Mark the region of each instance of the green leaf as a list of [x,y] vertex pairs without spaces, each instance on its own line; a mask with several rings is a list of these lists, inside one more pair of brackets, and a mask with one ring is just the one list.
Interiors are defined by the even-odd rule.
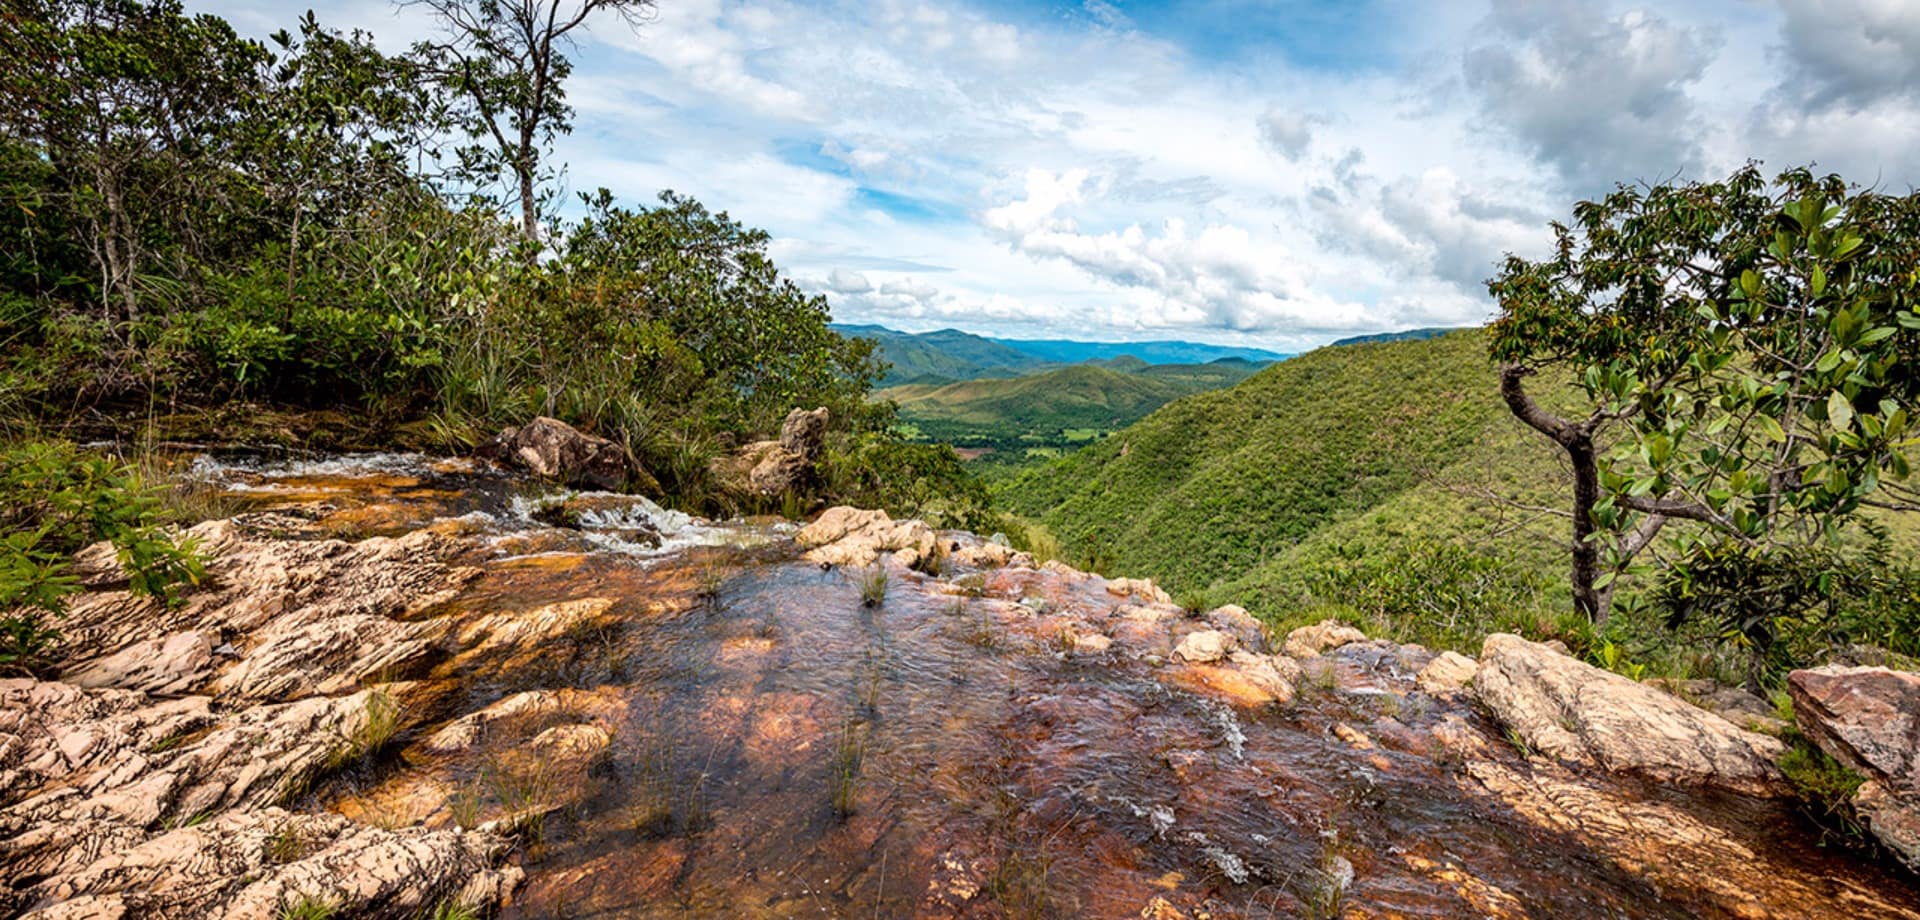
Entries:
[[1854,410],[1849,400],[1840,391],[1836,390],[1830,394],[1826,404],[1829,422],[1837,429],[1845,430],[1850,428],[1854,417]]
[[1764,434],[1772,441],[1776,443],[1784,443],[1787,439],[1786,433],[1779,422],[1770,415],[1758,414],[1753,417],[1755,422]]

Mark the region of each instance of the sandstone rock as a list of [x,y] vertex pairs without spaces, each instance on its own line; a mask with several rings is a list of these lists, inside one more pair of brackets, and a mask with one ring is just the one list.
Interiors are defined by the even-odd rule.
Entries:
[[1366,636],[1361,631],[1332,619],[1327,619],[1317,624],[1296,628],[1289,633],[1283,645],[1284,654],[1296,659],[1310,658],[1350,643],[1366,641]]
[[1171,596],[1157,586],[1149,579],[1121,578],[1110,580],[1106,586],[1106,591],[1110,594],[1121,597],[1133,597],[1155,603],[1171,605],[1173,602]]
[[810,464],[818,460],[824,447],[825,436],[829,419],[829,412],[824,406],[811,410],[793,409],[782,422],[779,445],[782,449],[798,456]]
[[486,910],[512,891],[522,876],[518,868],[495,868],[505,851],[505,840],[490,835],[414,828],[385,830],[364,826],[332,814],[295,815],[271,808],[219,815],[203,823],[164,833],[123,850],[101,855],[82,867],[42,878],[13,897],[28,918],[117,917],[193,918],[217,916],[245,920],[273,920],[284,906],[304,898],[332,905],[338,916],[419,915],[444,901]]
[[[640,471],[624,447],[604,438],[586,434],[559,420],[542,416],[519,428],[505,429],[483,453],[513,464],[537,476],[578,487],[612,491],[624,488],[632,478],[643,478],[644,482],[651,483],[651,478]],[[643,486],[642,491],[657,491],[657,482],[650,489]]]
[[796,542],[808,550],[804,558],[817,563],[860,567],[869,565],[884,557],[906,566],[915,566],[931,558],[935,552],[937,539],[932,530],[919,520],[893,521],[884,511],[838,506],[825,512],[796,535]]
[[1779,795],[1784,789],[1775,761],[1783,747],[1777,739],[1743,731],[1720,717],[1661,692],[1509,634],[1495,634],[1487,637],[1474,683],[1476,693],[1498,719],[1539,752],[1562,759],[1642,774],[1657,780],[1712,785],[1756,795]]
[[1221,660],[1237,647],[1237,642],[1232,635],[1215,630],[1201,630],[1190,633],[1181,640],[1174,650],[1175,655],[1185,661],[1197,663],[1209,663]]
[[1110,637],[1097,633],[1083,634],[1077,632],[1074,636],[1074,650],[1081,654],[1097,654],[1107,652],[1111,648],[1113,641]]
[[82,687],[95,688],[109,687],[142,691],[162,696],[183,695],[201,684],[210,676],[213,662],[213,643],[206,632],[186,631],[162,638],[149,639],[135,643],[119,651],[68,667],[61,674],[62,681]]
[[1416,683],[1421,690],[1436,696],[1443,696],[1461,691],[1472,681],[1478,669],[1478,663],[1473,659],[1453,651],[1444,651],[1421,669],[1416,678]]
[[479,710],[457,718],[427,738],[423,745],[426,750],[446,754],[469,750],[517,722],[535,721],[545,718],[559,718],[579,721],[590,717],[610,720],[614,714],[625,712],[625,702],[613,688],[590,690],[562,688],[554,690],[531,690],[508,695]]
[[778,496],[789,492],[796,493],[804,491],[811,485],[815,470],[813,462],[798,454],[776,445],[770,449],[762,451],[748,473],[748,488],[753,494],[765,497]]
[[1229,604],[1207,612],[1202,618],[1214,628],[1233,635],[1242,647],[1258,652],[1267,651],[1264,626],[1241,606]]
[[1920,793],[1920,674],[1871,667],[1849,668],[1831,667],[1791,672],[1788,683],[1798,724],[1806,735],[1836,760],[1900,793]]
[[1800,730],[1826,753],[1867,778],[1852,802],[1871,833],[1912,868],[1920,869],[1920,674],[1877,667],[1829,667],[1791,672],[1788,684]]
[[1003,567],[1007,565],[1015,553],[1008,545],[992,542],[962,542],[957,549],[951,549],[949,558],[952,562],[963,567],[976,568]]
[[379,616],[356,614],[303,623],[290,619],[278,621],[256,635],[256,645],[243,656],[242,660],[215,683],[216,690],[222,698],[268,701],[347,692],[378,675],[396,672],[426,656],[443,630],[439,621],[403,622]]
[[[190,631],[251,648],[256,633],[268,638],[296,636],[309,625],[346,617],[363,626],[374,619],[399,620],[449,598],[478,571],[447,564],[456,544],[450,537],[426,529],[395,538],[375,537],[360,541],[278,539],[258,532],[240,520],[205,522],[186,531],[207,557],[214,584],[188,594],[177,607],[167,607],[123,590],[96,590],[75,597],[61,626],[70,654],[82,662],[72,670],[109,684],[116,673],[169,694],[202,690],[213,668],[191,666],[198,662],[197,644],[180,636]],[[365,674],[385,666],[393,655],[380,644],[413,638],[419,630],[399,628],[357,638],[338,627],[319,627],[318,633],[330,637],[328,666],[357,666]],[[158,670],[137,668],[135,646],[167,648],[169,643],[182,655]],[[101,544],[82,553],[83,565],[115,570],[112,547]]]

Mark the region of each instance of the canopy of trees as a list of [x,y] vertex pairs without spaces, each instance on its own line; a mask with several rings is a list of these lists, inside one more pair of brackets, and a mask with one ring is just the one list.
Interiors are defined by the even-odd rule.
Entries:
[[[547,25],[542,3],[532,51],[451,20],[459,39],[391,57],[365,36],[328,30],[310,13],[264,43],[242,37],[218,17],[187,14],[177,0],[24,0],[0,10],[0,417],[9,426],[59,426],[90,409],[107,412],[242,398],[311,407],[342,407],[391,424],[417,423],[451,443],[541,411],[623,438],[653,465],[692,476],[726,440],[766,431],[790,406],[827,404],[843,422],[865,418],[862,398],[875,372],[869,347],[828,331],[826,303],[784,280],[766,256],[767,235],[670,192],[654,207],[621,207],[603,192],[586,198],[583,218],[555,223],[544,241],[527,239],[522,180],[497,197],[474,159],[506,125],[528,141],[493,150],[519,180],[534,175],[528,159],[566,124],[561,43],[595,9],[632,14],[645,4],[588,3]],[[525,3],[434,6],[512,26]],[[474,114],[498,102],[519,114],[496,124]]]
[[[1920,494],[1908,480],[1913,415],[1920,395],[1920,196],[1884,194],[1797,169],[1769,182],[1751,165],[1722,182],[1630,188],[1576,207],[1573,225],[1556,225],[1557,251],[1539,262],[1510,257],[1490,289],[1501,305],[1491,350],[1502,368],[1502,391],[1513,414],[1563,447],[1574,472],[1572,575],[1576,604],[1597,621],[1608,615],[1613,581],[1674,521],[1687,522],[1666,550],[1661,595],[1676,618],[1709,611],[1725,620],[1729,633],[1764,649],[1776,621],[1830,600],[1852,575],[1835,567],[1847,557],[1818,551],[1836,544],[1862,506],[1913,509]],[[1576,381],[1578,412],[1562,417],[1527,391],[1526,381],[1550,367]]]

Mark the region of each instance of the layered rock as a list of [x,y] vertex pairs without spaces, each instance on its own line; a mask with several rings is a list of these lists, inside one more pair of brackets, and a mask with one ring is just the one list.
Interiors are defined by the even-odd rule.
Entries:
[[730,455],[716,459],[711,469],[723,490],[741,496],[772,498],[787,494],[804,494],[818,484],[818,462],[823,454],[829,413],[825,407],[810,410],[793,409],[783,422],[779,439],[751,442]]
[[1289,632],[1283,644],[1283,653],[1296,659],[1310,658],[1351,643],[1366,641],[1367,637],[1359,630],[1333,619],[1328,619],[1316,624],[1297,628]]
[[1487,637],[1473,683],[1478,698],[1532,750],[1560,759],[1637,773],[1657,780],[1717,786],[1756,795],[1778,795],[1785,789],[1775,762],[1783,749],[1779,740],[1743,730],[1724,719],[1669,695],[1508,633]]
[[541,416],[521,427],[505,429],[480,451],[483,456],[513,465],[541,478],[564,483],[576,487],[610,491],[621,490],[636,480],[642,492],[658,492],[658,485],[639,466],[624,447],[608,439],[586,434],[559,420]]
[[794,539],[806,550],[806,559],[821,564],[852,566],[868,566],[883,558],[904,566],[916,566],[933,559],[938,545],[936,534],[925,524],[917,520],[894,521],[883,511],[839,506],[828,510],[801,530]]
[[1791,672],[1788,686],[1800,730],[1828,755],[1866,778],[1853,800],[1855,809],[1872,834],[1910,866],[1920,870],[1920,674],[1877,667],[1829,667]]

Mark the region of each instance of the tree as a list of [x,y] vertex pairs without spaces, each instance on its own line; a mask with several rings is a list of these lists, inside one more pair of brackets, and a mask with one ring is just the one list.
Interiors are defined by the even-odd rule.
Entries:
[[[1614,582],[1671,521],[1691,523],[1673,546],[1670,574],[1685,582],[1736,557],[1744,570],[1759,571],[1818,541],[1832,542],[1853,512],[1866,505],[1915,511],[1920,494],[1907,482],[1911,413],[1920,393],[1920,320],[1914,312],[1920,277],[1920,195],[1885,195],[1796,169],[1768,183],[1751,164],[1723,182],[1620,188],[1603,200],[1576,205],[1573,226],[1555,223],[1556,253],[1538,262],[1510,256],[1489,287],[1501,310],[1491,330],[1503,397],[1514,416],[1562,446],[1573,473],[1571,576],[1575,605],[1598,624],[1608,617]],[[1543,373],[1572,376],[1576,411],[1562,415],[1527,392],[1527,382]],[[1735,583],[1716,577],[1697,578],[1696,585]]]
[[457,118],[476,143],[461,151],[464,170],[473,177],[497,177],[510,172],[520,205],[522,231],[527,241],[539,240],[540,182],[547,178],[540,160],[556,135],[570,132],[573,109],[566,103],[563,84],[572,71],[572,62],[561,52],[571,44],[573,33],[597,13],[611,13],[636,27],[654,10],[653,0],[402,0],[400,5],[425,7],[445,25],[447,38],[418,44],[415,52],[464,105]]
[[79,0],[75,2],[24,0],[0,14],[0,137],[27,147],[53,167],[55,205],[83,229],[98,276],[103,314],[132,320],[139,312],[140,279],[159,261],[175,269],[189,256],[205,254],[215,246],[200,216],[231,189],[221,168],[233,145],[241,114],[236,102],[254,97],[266,51],[256,43],[240,39],[225,21],[211,15],[185,16],[178,0]]

